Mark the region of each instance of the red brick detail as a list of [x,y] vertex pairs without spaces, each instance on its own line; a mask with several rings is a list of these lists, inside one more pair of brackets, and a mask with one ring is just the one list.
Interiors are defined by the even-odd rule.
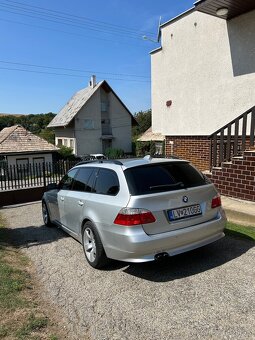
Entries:
[[248,152],[244,152],[243,159],[233,159],[233,163],[222,164],[222,168],[213,168],[210,177],[211,181],[213,182],[220,192],[223,195],[245,200],[255,201],[255,153],[247,151]]
[[174,155],[187,160],[194,164],[198,169],[202,171],[209,170],[210,166],[210,142],[207,136],[166,136],[165,151],[166,157]]

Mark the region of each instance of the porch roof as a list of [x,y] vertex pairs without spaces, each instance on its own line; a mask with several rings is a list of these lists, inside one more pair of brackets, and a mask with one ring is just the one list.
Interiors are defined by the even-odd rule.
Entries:
[[154,133],[153,134],[152,129],[151,127],[143,133],[142,136],[141,136],[136,140],[144,142],[149,141],[164,141],[165,137],[165,136],[160,133]]

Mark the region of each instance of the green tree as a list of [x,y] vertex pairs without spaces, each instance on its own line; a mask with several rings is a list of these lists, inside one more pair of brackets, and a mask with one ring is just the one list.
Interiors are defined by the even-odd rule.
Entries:
[[0,115],[0,131],[4,128],[19,124],[31,132],[45,139],[49,142],[54,144],[55,139],[53,130],[48,129],[47,126],[50,122],[55,116],[55,114],[51,112],[48,113],[44,114],[42,114],[16,115]]
[[42,129],[39,133],[38,136],[44,139],[50,143],[53,144],[55,144],[55,135],[53,131],[54,130],[52,130],[48,128],[44,128],[46,129]]
[[60,155],[62,159],[74,159],[73,150],[72,148],[62,145],[59,149],[58,152]]
[[151,109],[150,109],[146,111],[139,111],[139,112],[134,114],[134,118],[135,118],[139,125],[134,127],[133,126],[132,133],[133,140],[135,140],[151,126]]

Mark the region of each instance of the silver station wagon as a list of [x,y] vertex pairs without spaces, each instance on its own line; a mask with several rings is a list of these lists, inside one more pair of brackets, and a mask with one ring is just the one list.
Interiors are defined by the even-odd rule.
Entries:
[[115,161],[102,160],[86,162],[81,162],[69,171],[58,184],[51,184],[42,199],[42,212],[45,225],[50,226],[54,224],[62,228],[68,233],[82,243],[87,261],[92,267],[97,268],[103,267],[109,259],[113,259],[131,262],[144,262],[178,254],[209,244],[223,237],[226,219],[225,214],[221,206],[221,199],[213,184],[187,161],[175,159],[163,159],[146,157],[142,159]]

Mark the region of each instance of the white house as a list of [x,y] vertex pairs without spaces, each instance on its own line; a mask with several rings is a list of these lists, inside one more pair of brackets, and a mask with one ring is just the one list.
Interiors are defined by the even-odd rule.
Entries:
[[161,25],[160,29],[161,41],[161,47],[151,52],[152,102],[152,133],[161,134],[165,137],[166,155],[173,153],[190,160],[203,170],[208,169],[209,165],[210,142],[207,137],[255,105],[255,0],[202,0],[197,2],[193,8]]
[[52,144],[49,143],[45,140],[33,134],[20,125],[14,125],[16,126],[6,127],[0,131],[0,160],[4,160],[8,166],[27,166],[30,164],[41,164],[46,162],[52,163],[52,157],[53,153],[57,152],[58,148]]
[[75,155],[80,156],[93,153],[104,153],[107,148],[116,148],[124,150],[125,153],[131,153],[132,149],[131,136],[132,125],[137,124],[132,114],[106,81],[96,82],[95,76],[92,76],[89,86],[77,92],[52,120],[48,126],[55,129],[55,142],[57,146],[65,145],[72,148]]

